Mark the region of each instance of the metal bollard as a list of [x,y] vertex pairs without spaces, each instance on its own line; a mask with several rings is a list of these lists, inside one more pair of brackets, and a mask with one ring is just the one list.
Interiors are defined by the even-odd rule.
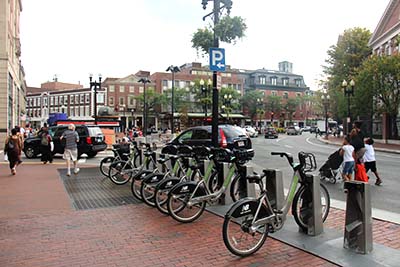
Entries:
[[[249,182],[246,178],[246,185],[247,197],[256,197],[256,184],[254,183],[249,183]],[[246,173],[245,174],[245,178],[248,175],[253,174],[254,170],[252,166],[246,165],[245,166],[246,170],[245,168]]]
[[266,169],[262,171],[266,174],[265,184],[268,194],[269,200],[273,208],[279,210],[283,208],[283,205],[285,200],[283,182],[283,177],[282,172],[281,170],[273,169]]
[[320,186],[320,179],[318,176],[314,175],[312,177],[312,215],[309,219],[308,221],[307,234],[312,236],[316,236],[322,233],[323,231],[322,209],[321,197]]
[[344,248],[349,249],[361,254],[366,254],[371,252],[373,248],[372,225],[371,203],[370,192],[370,185],[366,183],[355,181],[352,181],[344,183],[344,189],[347,190],[346,211],[344,235]]
[[[228,205],[229,205],[233,203],[230,193],[231,187],[231,183],[229,183],[224,194],[224,198],[222,200],[223,203],[221,204]],[[223,162],[222,165],[223,177],[223,181],[225,181],[229,171],[229,163]]]

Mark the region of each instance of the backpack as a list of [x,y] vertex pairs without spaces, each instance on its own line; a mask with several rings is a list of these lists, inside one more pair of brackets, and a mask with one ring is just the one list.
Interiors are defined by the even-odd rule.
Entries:
[[7,150],[10,151],[15,149],[15,145],[13,140],[10,138],[8,143],[8,147]]
[[49,143],[48,139],[47,134],[43,134],[41,140],[41,145],[48,146],[49,144]]

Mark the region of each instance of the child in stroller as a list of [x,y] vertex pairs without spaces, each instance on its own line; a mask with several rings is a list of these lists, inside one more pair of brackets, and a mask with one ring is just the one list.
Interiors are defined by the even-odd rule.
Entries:
[[330,183],[335,184],[338,179],[341,179],[341,174],[340,167],[343,161],[343,156],[340,155],[340,149],[339,149],[329,156],[327,161],[320,167],[319,171],[321,180],[328,180]]

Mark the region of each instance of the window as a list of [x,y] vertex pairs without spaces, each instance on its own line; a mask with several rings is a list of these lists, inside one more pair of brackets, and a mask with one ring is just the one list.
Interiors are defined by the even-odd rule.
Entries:
[[88,103],[90,102],[90,95],[89,94],[85,94],[85,102]]
[[193,132],[192,136],[192,140],[200,140],[211,139],[211,135],[207,130],[201,129],[195,129]]
[[142,86],[140,87],[139,88],[139,93],[143,93],[144,89]]
[[130,96],[129,99],[129,105],[132,106],[136,106],[136,99],[132,96]]
[[164,88],[168,88],[168,80],[163,80],[162,83],[162,87]]
[[193,134],[193,130],[188,130],[187,132],[183,133],[180,137],[178,141],[182,143],[184,143],[186,140],[186,142],[191,140]]
[[50,105],[54,105],[54,98],[52,95],[50,98]]
[[301,93],[296,93],[297,98],[298,97],[301,97]]
[[271,94],[273,96],[277,96],[277,92],[276,91],[272,91]]
[[275,77],[271,77],[271,84],[273,85],[277,85],[277,78]]
[[55,105],[59,106],[58,105],[59,101],[59,97],[57,95],[55,98]]
[[260,76],[259,79],[259,83],[263,85],[267,84],[266,83],[266,77],[264,76]]
[[180,88],[180,82],[177,80],[174,81],[175,85],[174,83],[174,88]]
[[81,104],[84,103],[85,99],[85,95],[84,94],[80,94],[80,102]]
[[125,91],[125,86],[121,85],[119,87],[119,91],[120,93],[124,93]]
[[115,89],[114,85],[109,85],[109,92],[114,92],[115,90]]
[[288,99],[288,92],[284,92],[283,94],[283,98],[286,99]]
[[85,116],[84,111],[84,106],[80,106],[80,116]]
[[78,104],[79,104],[79,95],[75,95],[75,103]]
[[297,87],[301,87],[301,79],[297,79],[296,78],[295,83]]
[[129,86],[129,91],[130,93],[134,93],[134,86]]
[[79,116],[79,106],[75,106],[75,116]]
[[112,106],[114,105],[114,98],[113,97],[109,97],[109,105]]
[[68,103],[68,96],[64,96],[64,105],[67,105]]
[[70,100],[70,103],[73,104],[74,104],[74,99],[73,95],[71,95],[69,96]]
[[282,81],[283,86],[288,86],[289,84],[289,79],[287,78],[283,78]]
[[119,100],[119,105],[124,105],[124,97],[120,97]]

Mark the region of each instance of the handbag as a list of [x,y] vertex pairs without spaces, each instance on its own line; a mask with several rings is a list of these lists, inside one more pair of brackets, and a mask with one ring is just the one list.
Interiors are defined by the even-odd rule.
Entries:
[[368,175],[367,175],[365,167],[363,163],[359,164],[356,164],[355,180],[358,181],[364,182],[368,183]]
[[52,140],[50,143],[50,151],[53,152],[54,148],[54,144]]
[[7,153],[4,153],[4,161],[8,161],[8,157]]

